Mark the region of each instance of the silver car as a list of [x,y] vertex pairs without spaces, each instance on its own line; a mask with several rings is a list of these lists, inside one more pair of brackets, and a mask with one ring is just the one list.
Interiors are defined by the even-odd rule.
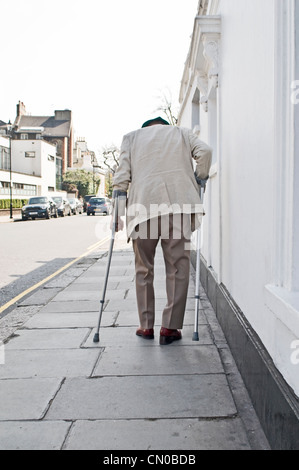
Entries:
[[87,215],[89,216],[92,214],[94,216],[97,214],[101,214],[106,215],[110,214],[111,210],[111,200],[105,197],[92,197],[87,204]]
[[74,215],[81,214],[83,213],[83,205],[80,201],[79,199],[75,198],[69,198],[68,201],[71,207],[71,210]]

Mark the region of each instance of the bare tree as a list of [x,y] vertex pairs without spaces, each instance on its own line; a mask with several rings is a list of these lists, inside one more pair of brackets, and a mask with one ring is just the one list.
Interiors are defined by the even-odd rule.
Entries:
[[101,157],[102,163],[107,170],[114,176],[115,172],[119,165],[119,159],[120,151],[117,146],[113,145],[111,145],[111,146],[103,148],[101,155]]
[[157,97],[160,102],[160,103],[159,107],[154,111],[162,111],[171,125],[176,126],[178,121],[174,107],[172,95],[169,89],[163,91],[161,91],[160,95]]

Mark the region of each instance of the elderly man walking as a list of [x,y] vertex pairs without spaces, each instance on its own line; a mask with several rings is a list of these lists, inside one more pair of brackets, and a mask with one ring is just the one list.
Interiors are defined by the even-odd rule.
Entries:
[[[143,127],[124,136],[121,148],[120,163],[115,175],[113,183],[114,195],[128,191],[126,222],[128,238],[133,240],[133,247],[135,255],[136,285],[136,293],[140,325],[136,335],[149,340],[154,338],[155,312],[154,277],[154,260],[157,245],[160,239],[165,262],[167,303],[162,314],[162,326],[160,332],[160,344],[165,345],[181,339],[186,305],[190,271],[190,251],[189,244],[192,231],[199,227],[203,213],[196,177],[203,180],[208,179],[212,156],[212,149],[200,140],[188,129],[170,126],[168,122],[159,117],[143,123]],[[194,160],[197,166],[194,175]]]

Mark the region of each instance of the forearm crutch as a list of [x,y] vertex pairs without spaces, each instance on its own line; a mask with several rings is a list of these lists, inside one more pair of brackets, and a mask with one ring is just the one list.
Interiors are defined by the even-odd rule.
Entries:
[[100,309],[97,329],[93,341],[95,343],[99,343],[100,340],[99,335],[102,317],[105,301],[107,287],[110,269],[113,250],[115,238],[115,235],[117,231],[118,220],[119,208],[119,199],[122,197],[126,197],[126,193],[123,193],[119,191],[116,191],[115,198],[112,229],[112,233],[109,250],[106,270],[104,284],[103,289],[102,298],[100,302]]
[[[199,319],[200,294],[200,265],[201,231],[201,227],[199,227],[197,231],[196,252],[197,253],[196,260],[196,276],[195,299],[195,310],[194,331],[192,341],[199,341],[198,325]],[[200,195],[201,204],[203,204],[204,196],[207,180],[202,180],[196,179],[199,185]]]

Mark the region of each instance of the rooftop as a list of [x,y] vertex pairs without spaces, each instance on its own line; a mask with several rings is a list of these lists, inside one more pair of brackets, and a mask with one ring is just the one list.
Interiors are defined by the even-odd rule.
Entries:
[[19,133],[22,128],[26,128],[28,132],[28,128],[44,128],[43,133],[44,136],[55,137],[65,137],[70,135],[71,125],[71,120],[59,120],[55,119],[55,116],[36,116],[22,115],[18,123],[18,127]]

